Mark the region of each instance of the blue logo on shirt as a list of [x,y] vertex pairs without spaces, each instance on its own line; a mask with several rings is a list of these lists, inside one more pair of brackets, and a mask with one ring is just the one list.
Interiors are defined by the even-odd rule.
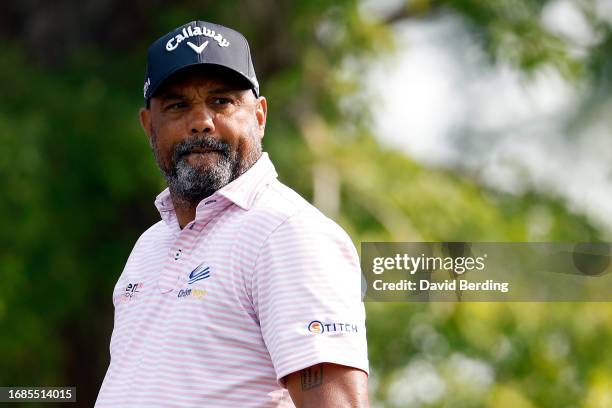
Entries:
[[204,264],[201,264],[195,268],[189,275],[189,279],[188,284],[191,284],[200,280],[210,277],[210,267],[208,266],[204,266]]

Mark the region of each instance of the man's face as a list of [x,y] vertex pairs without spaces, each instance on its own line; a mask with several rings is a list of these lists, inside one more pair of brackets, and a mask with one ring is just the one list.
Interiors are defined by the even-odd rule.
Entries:
[[267,111],[266,99],[262,97],[256,98],[254,93],[233,77],[205,71],[192,71],[178,75],[170,80],[152,97],[149,109],[141,109],[140,116],[142,126],[149,138],[157,163],[165,177],[171,192],[183,200],[196,204],[230,182],[250,168],[261,155],[261,140],[263,136]]

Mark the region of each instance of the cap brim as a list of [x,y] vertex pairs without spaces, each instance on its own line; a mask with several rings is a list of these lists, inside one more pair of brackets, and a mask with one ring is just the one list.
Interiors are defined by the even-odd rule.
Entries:
[[148,104],[151,98],[155,96],[156,92],[171,78],[183,72],[197,67],[201,67],[204,69],[207,67],[218,69],[236,77],[236,78],[244,81],[245,89],[251,89],[255,91],[256,96],[259,96],[259,91],[247,76],[238,71],[231,69],[224,65],[212,63],[200,62],[194,63],[182,66],[168,72],[149,90],[149,97],[144,101]]

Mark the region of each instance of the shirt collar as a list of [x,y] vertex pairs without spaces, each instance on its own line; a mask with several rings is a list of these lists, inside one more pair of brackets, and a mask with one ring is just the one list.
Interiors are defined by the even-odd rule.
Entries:
[[[264,152],[255,164],[243,174],[217,191],[212,195],[202,200],[198,205],[196,211],[205,203],[214,200],[218,197],[222,197],[245,210],[249,210],[252,206],[259,192],[277,176],[274,166],[269,158],[268,154]],[[161,217],[166,223],[171,224],[176,223],[176,217],[170,193],[167,187],[155,198],[155,205],[159,212]]]

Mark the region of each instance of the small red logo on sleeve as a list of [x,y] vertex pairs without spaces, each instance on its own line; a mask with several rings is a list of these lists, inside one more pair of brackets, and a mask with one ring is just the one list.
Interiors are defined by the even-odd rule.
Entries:
[[316,320],[311,322],[310,323],[308,326],[308,330],[313,333],[319,334],[323,332],[323,326],[321,322]]

